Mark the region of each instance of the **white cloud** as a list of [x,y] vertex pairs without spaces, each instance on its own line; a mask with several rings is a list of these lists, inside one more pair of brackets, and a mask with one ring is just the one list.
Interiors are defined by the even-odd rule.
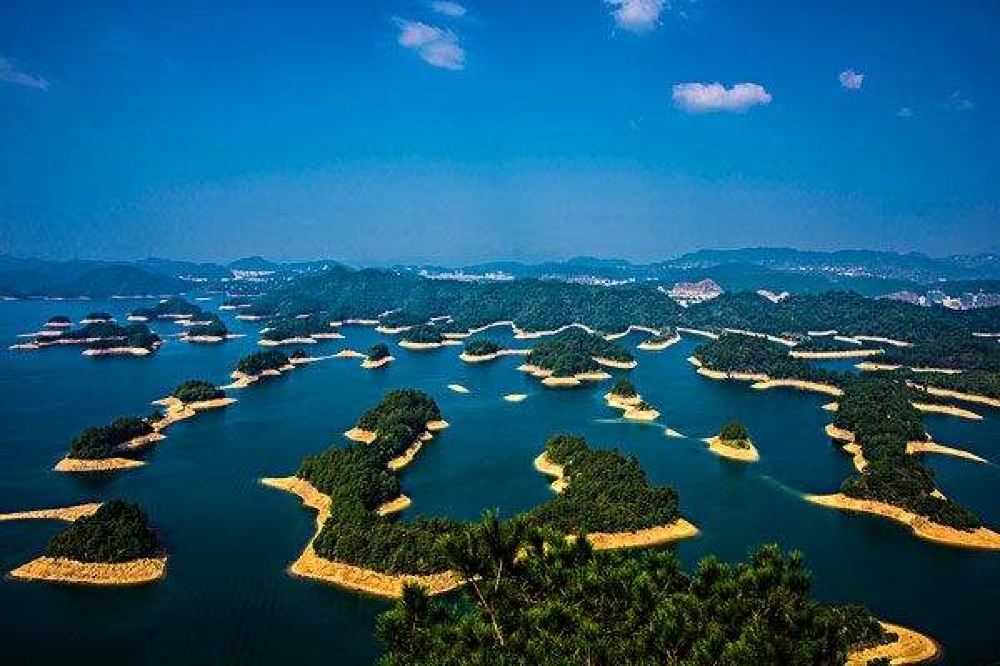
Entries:
[[845,89],[852,90],[858,90],[862,87],[865,76],[865,74],[859,72],[855,72],[852,68],[841,72],[838,76],[840,83]]
[[634,32],[643,32],[654,29],[659,23],[659,18],[664,9],[669,7],[667,0],[603,0],[611,9],[611,14],[619,27]]
[[466,8],[457,2],[446,0],[438,0],[430,3],[433,11],[454,18],[462,18],[467,12]]
[[4,82],[38,89],[43,91],[48,90],[50,83],[44,78],[21,71],[17,69],[14,63],[5,57],[0,56],[0,81]]
[[903,118],[912,118],[915,114],[912,108],[904,106],[900,108],[897,112],[897,116]]
[[973,102],[960,91],[954,91],[948,98],[944,104],[945,109],[956,111],[967,111],[972,110],[975,106]]
[[399,44],[416,52],[424,61],[433,66],[453,70],[464,70],[465,53],[454,32],[420,22],[397,19],[395,21],[401,30],[398,39]]
[[688,113],[701,113],[719,111],[742,112],[753,106],[768,104],[772,101],[772,97],[761,85],[754,83],[738,83],[727,89],[723,84],[717,82],[709,84],[693,82],[674,85],[672,96],[675,106]]

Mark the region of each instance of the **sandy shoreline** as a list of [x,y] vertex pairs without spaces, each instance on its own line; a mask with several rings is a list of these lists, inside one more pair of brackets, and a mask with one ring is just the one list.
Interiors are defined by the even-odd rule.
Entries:
[[714,340],[718,339],[719,335],[706,330],[683,327],[677,327],[676,329],[677,333],[684,333],[703,337]]
[[526,355],[530,353],[531,349],[501,349],[494,353],[478,355],[471,355],[463,351],[459,356],[460,360],[467,363],[480,363],[495,360],[503,356]]
[[585,536],[595,550],[607,550],[654,546],[696,536],[701,532],[696,526],[683,518],[679,518],[668,525],[658,526],[630,532],[604,533],[590,533]]
[[88,357],[101,356],[146,356],[152,353],[152,350],[142,347],[111,347],[107,348],[89,348],[84,350],[81,354]]
[[466,394],[470,393],[469,389],[460,384],[454,383],[452,384],[448,384],[447,387],[450,390],[456,393],[462,394]]
[[975,403],[991,407],[1000,408],[1000,399],[990,397],[982,395],[965,393],[952,390],[938,388],[930,386],[918,386],[917,388],[924,390],[929,394],[935,396],[952,398],[957,400]]
[[126,586],[150,583],[163,578],[166,572],[166,558],[144,558],[122,563],[87,563],[65,558],[55,558],[44,556],[33,559],[10,572],[10,576],[17,579],[101,586]]
[[[387,598],[401,598],[404,584],[414,583],[425,587],[429,594],[438,594],[458,588],[464,583],[454,572],[448,571],[427,575],[393,575],[325,559],[319,556],[313,548],[314,534],[300,555],[289,567],[289,572],[294,575],[317,580],[350,590]],[[259,481],[264,485],[291,493],[299,497],[305,506],[317,511],[316,520],[316,535],[329,516],[331,500],[328,496],[321,493],[307,481],[294,477],[264,478]]]
[[412,351],[422,351],[433,350],[448,346],[457,346],[461,344],[459,341],[450,339],[445,339],[440,342],[413,342],[405,339],[398,342],[399,346]]
[[507,394],[503,396],[503,399],[508,402],[515,403],[521,402],[527,398],[527,394],[514,393],[516,394]]
[[773,388],[794,388],[799,390],[816,392],[837,397],[843,396],[843,391],[835,386],[809,381],[793,379],[770,379],[751,385],[751,388],[757,390],[765,390]]
[[718,436],[702,440],[707,444],[710,451],[719,456],[736,462],[751,463],[759,461],[760,457],[759,453],[751,441],[747,441],[748,446],[744,448],[730,445]]
[[987,460],[971,452],[961,449],[944,445],[931,441],[913,441],[907,443],[906,452],[911,455],[929,453],[944,455],[961,458],[981,463],[987,463]]
[[982,420],[982,416],[974,412],[952,405],[943,405],[931,403],[925,403],[913,402],[912,405],[921,412],[948,415],[971,420]]
[[967,531],[938,524],[899,507],[886,503],[870,500],[863,500],[850,497],[842,493],[825,495],[804,495],[805,499],[812,503],[840,510],[868,513],[885,517],[908,526],[917,537],[943,545],[977,549],[1000,550],[1000,534],[985,527]]
[[344,433],[345,437],[353,441],[366,444],[372,443],[377,438],[377,433],[365,430],[358,427],[353,427]]
[[596,356],[591,358],[592,360],[602,366],[617,369],[626,369],[628,370],[636,368],[638,364],[636,360],[628,361],[618,361]]
[[90,503],[58,508],[30,510],[0,514],[0,521],[31,520],[59,520],[67,522],[72,522],[80,518],[92,515],[103,505],[99,503]]
[[649,422],[654,421],[661,415],[658,411],[652,408],[644,409],[639,408],[643,401],[641,396],[624,397],[609,392],[604,395],[605,401],[609,406],[623,411],[623,418],[636,421]]
[[854,651],[848,654],[845,666],[866,666],[873,660],[880,658],[888,658],[891,664],[900,666],[925,663],[934,659],[940,655],[941,649],[933,639],[908,628],[885,622],[879,622],[886,631],[898,635],[893,642],[860,650]]
[[680,335],[675,333],[673,337],[655,342],[648,340],[642,342],[637,345],[637,349],[644,351],[660,351],[664,350],[680,341],[681,339]]
[[533,460],[533,464],[535,469],[544,475],[554,479],[550,483],[550,489],[557,493],[561,493],[568,484],[568,479],[565,475],[563,466],[553,462],[547,457],[547,453],[543,452]]
[[79,459],[64,457],[53,467],[53,471],[68,473],[102,472],[136,468],[145,465],[144,461],[118,457],[98,459]]
[[422,437],[418,437],[401,455],[388,461],[387,468],[392,471],[397,471],[406,467],[411,463],[422,448],[425,439]]
[[880,349],[857,349],[855,350],[823,351],[806,351],[790,350],[789,355],[794,358],[805,359],[838,359],[860,357],[869,357],[884,354],[884,350]]
[[361,367],[365,369],[375,369],[384,367],[396,359],[390,355],[374,361],[368,358],[364,359],[361,364]]
[[376,513],[381,516],[390,515],[404,510],[412,504],[412,500],[404,494],[402,494],[393,500],[386,502],[377,508]]

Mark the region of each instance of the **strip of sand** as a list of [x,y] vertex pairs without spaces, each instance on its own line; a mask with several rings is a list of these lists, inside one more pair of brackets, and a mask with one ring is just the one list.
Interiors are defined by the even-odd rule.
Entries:
[[54,558],[42,556],[34,559],[10,572],[10,577],[27,580],[38,580],[50,582],[104,586],[124,586],[144,584],[153,582],[164,577],[166,572],[166,558],[145,558],[122,563],[87,563],[65,558]]
[[919,664],[931,661],[940,655],[940,647],[933,639],[908,628],[885,622],[879,622],[885,631],[896,635],[896,639],[889,643],[850,652],[847,657],[846,666],[866,666],[874,660],[879,659],[889,659],[889,663],[895,666]]
[[912,346],[912,343],[905,341],[884,337],[877,336],[855,335],[852,338],[864,342],[871,342],[882,343],[897,347],[908,347]]
[[971,420],[982,420],[982,416],[974,412],[952,405],[943,405],[931,403],[925,403],[913,402],[912,405],[921,412],[948,415]]
[[929,394],[939,397],[947,397],[962,401],[971,402],[995,408],[1000,408],[1000,399],[990,397],[982,395],[966,393],[929,386],[916,386]]
[[853,498],[841,493],[826,495],[804,495],[805,499],[812,503],[841,510],[868,513],[882,516],[909,526],[916,536],[925,540],[949,546],[993,550],[1000,550],[1000,534],[984,527],[966,531],[938,524],[899,507],[887,503]]
[[392,471],[397,471],[406,467],[413,461],[423,446],[423,438],[418,438],[399,456],[388,461],[387,468]]
[[[289,567],[289,572],[294,575],[318,580],[361,593],[390,598],[400,598],[405,584],[412,583],[422,586],[431,594],[438,594],[455,589],[464,583],[456,573],[449,571],[427,575],[392,575],[325,559],[316,554],[313,545],[315,534],[301,554]],[[294,477],[261,479],[261,484],[297,495],[306,506],[317,511],[316,534],[329,516],[331,501],[329,497],[320,492],[307,481]]]
[[404,510],[412,504],[412,500],[404,494],[392,500],[387,502],[378,507],[376,511],[379,516],[384,516],[399,512]]
[[563,466],[553,462],[547,456],[548,453],[544,452],[536,457],[533,462],[535,469],[545,475],[554,478],[549,487],[556,493],[561,493],[568,484],[568,479],[564,474],[564,470]]
[[83,504],[60,508],[40,509],[0,514],[0,521],[29,520],[58,520],[72,522],[80,518],[92,515],[102,506],[102,502]]
[[751,388],[757,390],[765,390],[773,388],[794,388],[799,390],[816,392],[837,397],[842,397],[843,391],[835,386],[809,381],[793,379],[769,379],[752,385]]
[[855,350],[817,351],[806,351],[790,350],[789,355],[794,358],[805,359],[838,359],[860,357],[869,357],[884,354],[884,350],[880,349],[857,349]]
[[590,533],[585,536],[595,550],[607,550],[654,546],[697,536],[700,532],[698,528],[684,518],[679,518],[670,524],[629,532],[607,533]]
[[388,355],[377,360],[373,360],[366,358],[361,362],[361,367],[365,369],[375,369],[383,367],[395,360],[394,356]]
[[618,361],[596,356],[591,358],[592,360],[602,366],[617,369],[632,369],[636,368],[638,364],[636,360],[628,361]]
[[90,348],[83,351],[81,355],[90,357],[99,356],[146,356],[152,353],[151,350],[143,347],[128,347],[125,346],[121,347],[95,348]]
[[678,334],[682,333],[699,336],[715,340],[719,338],[719,335],[706,330],[683,327],[677,327],[676,330]]
[[932,453],[951,456],[965,459],[981,463],[987,463],[987,460],[971,452],[961,449],[944,445],[931,441],[915,441],[907,443],[906,452],[909,454],[915,454]]
[[354,427],[344,433],[344,436],[353,441],[366,444],[372,443],[377,438],[377,433],[356,427]]
[[78,459],[65,457],[54,466],[53,470],[58,472],[73,473],[104,472],[135,468],[145,465],[145,461],[116,457],[97,459]]
[[451,391],[462,394],[467,394],[470,392],[468,388],[460,384],[452,383],[454,384],[448,384],[447,387]]
[[462,343],[456,340],[445,339],[440,342],[415,342],[403,339],[399,342],[399,346],[412,351],[422,351],[433,350],[448,346],[456,346]]
[[503,396],[503,399],[508,402],[515,403],[521,402],[527,398],[527,394],[515,393],[513,394],[507,394]]
[[670,338],[659,340],[647,340],[642,342],[637,345],[637,349],[644,351],[662,351],[679,342],[681,339],[680,335],[676,333]]

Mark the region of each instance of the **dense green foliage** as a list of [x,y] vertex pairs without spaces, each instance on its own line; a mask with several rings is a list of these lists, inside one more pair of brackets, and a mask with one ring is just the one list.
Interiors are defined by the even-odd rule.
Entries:
[[92,349],[99,349],[120,347],[141,348],[152,351],[156,349],[162,341],[158,334],[153,333],[145,324],[132,324],[124,328],[124,335],[116,338],[103,338],[95,342],[88,343],[88,347]]
[[247,375],[258,375],[267,370],[277,370],[283,367],[289,363],[288,357],[280,351],[272,349],[253,353],[241,359],[237,365],[237,371]]
[[494,341],[489,339],[481,338],[466,341],[463,352],[467,355],[474,356],[487,356],[501,351],[503,347]]
[[534,279],[475,283],[426,279],[371,269],[355,271],[340,266],[326,271],[302,275],[261,298],[261,313],[297,314],[306,300],[315,311],[327,311],[335,319],[358,317],[374,319],[387,310],[401,313],[385,318],[390,322],[424,322],[437,315],[451,315],[450,330],[460,331],[508,319],[524,330],[546,330],[577,322],[605,331],[619,331],[634,323],[660,329],[675,325],[743,328],[772,334],[837,329],[847,334],[864,334],[916,341],[934,338],[943,332],[959,329],[967,332],[1000,330],[1000,307],[958,312],[939,307],[925,308],[897,301],[867,299],[855,292],[831,292],[791,296],[775,304],[751,292],[728,293],[704,303],[683,309],[651,285],[630,285],[613,288]]
[[718,371],[761,374],[765,374],[772,378],[791,378],[824,382],[837,382],[836,374],[814,366],[804,361],[789,356],[786,346],[760,338],[737,334],[724,333],[716,340],[712,340],[700,346],[695,350],[694,355],[707,367]]
[[625,377],[619,377],[614,383],[611,388],[609,393],[624,398],[633,398],[638,395],[636,388],[630,380]]
[[615,532],[638,530],[672,523],[680,517],[676,490],[671,488],[650,486],[645,474],[637,460],[616,450],[605,451],[589,448],[584,438],[570,435],[558,435],[549,439],[546,445],[547,458],[563,467],[569,483],[563,492],[552,499],[530,510],[523,518],[530,524],[549,527],[564,533]]
[[184,382],[175,388],[171,394],[174,397],[186,403],[206,401],[225,397],[225,392],[208,381],[192,379]]
[[839,427],[854,432],[868,463],[863,473],[849,478],[842,483],[842,492],[853,497],[885,502],[902,507],[942,524],[962,529],[977,528],[981,523],[977,517],[952,500],[936,497],[931,494],[935,489],[933,473],[922,464],[919,458],[906,453],[906,442],[924,440],[925,432],[922,416],[911,404],[912,392],[902,380],[879,374],[855,377],[845,384],[845,395],[840,399],[835,424]]
[[888,349],[884,358],[886,363],[899,364],[910,367],[929,367],[1000,372],[1000,345],[996,340],[973,337],[964,331],[951,331],[910,347]]
[[203,336],[220,337],[225,338],[229,333],[228,329],[223,321],[218,316],[212,315],[204,320],[208,323],[200,323],[188,327],[186,333],[189,336]]
[[731,445],[746,445],[749,440],[749,434],[745,425],[741,422],[733,420],[724,424],[719,435],[720,439]]
[[60,557],[88,563],[121,563],[157,555],[157,539],[149,524],[147,516],[136,504],[115,500],[104,503],[93,515],[80,518],[51,540],[45,554],[50,557]]
[[378,404],[366,411],[358,421],[357,426],[362,429],[375,432],[387,431],[395,426],[403,425],[418,432],[423,432],[427,423],[432,421],[441,420],[442,416],[437,403],[425,393],[412,389],[397,389],[388,392]]
[[[923,386],[930,386],[942,389],[972,394],[977,394],[1000,399],[1000,372],[971,370],[956,374],[926,373],[904,373],[904,375],[915,384]],[[921,400],[931,400],[931,395],[921,396]]]
[[405,327],[410,325],[410,327],[424,324],[428,321],[428,317],[418,315],[402,310],[397,310],[384,314],[379,319],[380,325],[391,328]]
[[262,334],[262,339],[274,341],[278,341],[296,338],[307,338],[318,333],[329,333],[331,329],[323,320],[312,317],[304,318],[285,318],[272,322]]
[[[76,328],[63,331],[55,340],[91,341],[86,343],[92,348],[103,348],[125,346],[146,348],[152,350],[161,342],[161,338],[150,330],[145,323],[134,323],[123,326],[110,321],[86,324]],[[42,343],[52,341],[54,338],[39,338]]]
[[116,454],[116,448],[132,439],[152,433],[153,429],[148,419],[137,417],[120,417],[108,425],[87,428],[71,442],[68,457],[76,459],[100,459],[112,457]]
[[105,311],[95,311],[87,314],[83,319],[89,320],[97,322],[104,321],[109,321],[113,318],[111,314]]
[[428,344],[441,343],[444,339],[442,330],[436,326],[428,324],[423,324],[408,329],[403,335],[402,339],[408,342]]
[[367,359],[374,362],[391,356],[390,351],[387,345],[383,343],[376,343],[369,347],[366,353]]
[[63,325],[72,323],[69,317],[65,315],[56,315],[49,318],[46,323],[54,325]]
[[703,559],[693,574],[684,573],[672,552],[654,549],[630,553],[597,553],[582,539],[571,544],[557,535],[525,529],[518,523],[503,524],[489,513],[479,525],[469,525],[443,542],[450,566],[470,581],[458,601],[429,598],[420,588],[406,587],[403,598],[378,619],[377,633],[388,649],[381,662],[386,666],[503,664],[513,666],[656,664],[784,664],[790,666],[840,665],[852,647],[882,643],[891,638],[865,608],[822,605],[810,596],[810,578],[800,554],[783,555],[775,544],[758,549],[745,564],[726,565],[711,557]]
[[534,344],[527,358],[527,363],[553,371],[553,376],[562,377],[596,370],[600,367],[593,359],[599,357],[615,361],[629,362],[633,360],[632,355],[614,342],[607,341],[602,336],[589,333],[578,328],[574,327],[539,341]]
[[236,308],[242,308],[249,305],[253,302],[249,297],[241,296],[228,296],[222,301],[221,306]]
[[132,311],[130,316],[138,317],[142,317],[150,320],[162,317],[168,317],[172,315],[185,315],[191,318],[196,318],[203,313],[200,307],[181,298],[169,298],[161,301],[152,307],[140,308]]

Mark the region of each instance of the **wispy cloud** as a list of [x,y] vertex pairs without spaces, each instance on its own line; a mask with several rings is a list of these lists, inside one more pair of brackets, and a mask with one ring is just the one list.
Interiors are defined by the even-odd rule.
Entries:
[[400,30],[398,43],[404,47],[415,51],[424,61],[433,66],[453,70],[464,70],[465,53],[454,32],[420,22],[396,18],[395,21]]
[[4,82],[33,88],[45,91],[49,88],[50,84],[47,80],[39,76],[30,74],[20,70],[16,67],[14,62],[3,56],[0,56],[0,81]]
[[975,105],[972,100],[968,98],[965,94],[960,91],[956,91],[951,93],[944,104],[944,109],[955,111],[968,111],[974,109]]
[[839,81],[842,87],[849,90],[860,90],[863,84],[865,75],[852,69],[848,69],[841,72],[838,76]]
[[897,112],[896,116],[903,118],[912,118],[915,114],[914,110],[911,107],[905,106],[900,108]]
[[430,3],[431,9],[440,14],[454,18],[462,18],[467,12],[466,8],[460,3],[447,0],[438,0]]
[[736,84],[729,88],[718,82],[709,84],[693,82],[674,85],[672,97],[675,105],[680,109],[689,113],[703,113],[719,111],[734,112],[743,112],[753,106],[770,104],[772,97],[760,84],[746,82]]
[[668,0],[604,0],[606,5],[610,7],[612,16],[619,27],[634,32],[644,32],[654,29],[659,23],[660,16],[664,9],[669,8]]

